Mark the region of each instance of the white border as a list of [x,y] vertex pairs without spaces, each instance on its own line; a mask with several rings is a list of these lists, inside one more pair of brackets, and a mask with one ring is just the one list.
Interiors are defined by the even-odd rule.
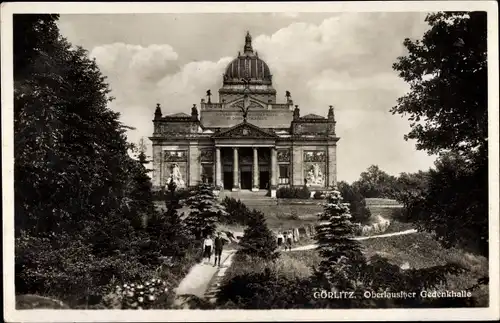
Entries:
[[[71,3],[1,3],[2,111],[2,160],[3,200],[4,303],[5,321],[12,322],[64,322],[121,321],[125,322],[200,321],[267,321],[370,320],[384,321],[403,320],[484,320],[499,318],[499,210],[499,151],[498,48],[498,9],[496,1],[403,1],[399,2],[286,2],[246,3],[242,2],[214,3],[88,3],[81,2]],[[490,252],[490,308],[452,309],[381,309],[313,310],[168,310],[146,311],[104,310],[38,310],[15,311],[14,293],[13,168],[13,112],[12,13],[35,13],[88,14],[107,13],[111,14],[126,13],[178,13],[241,12],[386,12],[435,11],[474,11],[488,11],[489,137],[489,146]]]

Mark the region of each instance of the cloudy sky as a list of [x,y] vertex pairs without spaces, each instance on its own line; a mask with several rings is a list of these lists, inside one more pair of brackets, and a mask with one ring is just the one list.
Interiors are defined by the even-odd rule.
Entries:
[[338,180],[354,181],[370,164],[376,164],[389,173],[411,172],[431,167],[435,158],[415,149],[415,143],[402,138],[410,129],[406,118],[392,114],[388,111],[409,88],[392,69],[392,63],[406,52],[402,44],[405,37],[420,38],[428,27],[424,21],[425,13],[257,13],[221,14],[205,13],[201,14],[181,14],[61,15],[59,23],[62,34],[75,45],[83,46],[97,62],[103,74],[107,76],[115,100],[110,108],[120,112],[124,123],[137,128],[128,134],[129,140],[135,142],[152,134],[153,127],[152,120],[156,102],[161,103],[163,114],[182,112],[189,113],[193,103],[198,104],[208,88],[215,94],[222,85],[222,74],[226,66],[243,48],[246,30],[252,34],[254,48],[270,67],[279,101],[285,101],[284,92],[289,89],[296,104],[300,106],[302,115],[313,113],[326,116],[329,104],[336,107],[337,133],[341,138],[338,144]]

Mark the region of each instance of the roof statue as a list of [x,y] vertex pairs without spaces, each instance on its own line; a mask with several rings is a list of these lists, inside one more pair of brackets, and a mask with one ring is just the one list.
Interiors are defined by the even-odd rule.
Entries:
[[298,120],[300,117],[300,108],[299,110],[298,105],[295,105],[295,108],[293,114],[293,120]]
[[155,119],[158,119],[162,117],[161,106],[160,108],[160,103],[157,103],[157,105],[155,111]]
[[197,104],[193,104],[193,106],[191,112],[192,119],[197,120],[198,120],[198,111],[196,105]]
[[244,53],[246,54],[253,53],[252,40],[252,38],[248,30],[245,39]]
[[210,89],[206,91],[206,95],[208,98],[207,103],[209,104],[211,103],[211,99],[212,93],[211,95],[211,91]]
[[334,108],[331,104],[329,107],[328,115],[328,119],[331,120],[335,120],[334,109]]

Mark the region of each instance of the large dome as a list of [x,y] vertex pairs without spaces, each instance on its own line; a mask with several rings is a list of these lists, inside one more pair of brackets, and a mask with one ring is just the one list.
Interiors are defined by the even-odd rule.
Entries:
[[244,54],[238,53],[238,57],[233,60],[227,67],[224,76],[224,83],[242,83],[244,79],[250,79],[250,83],[270,83],[272,75],[268,66],[265,61],[264,61],[258,57],[258,53],[254,53],[252,46],[252,40],[250,35],[248,32],[245,38]]

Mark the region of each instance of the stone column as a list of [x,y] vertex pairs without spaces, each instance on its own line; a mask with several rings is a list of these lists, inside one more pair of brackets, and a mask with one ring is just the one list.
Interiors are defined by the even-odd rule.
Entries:
[[233,186],[232,191],[238,191],[239,189],[239,172],[238,153],[238,149],[237,147],[233,147]]
[[222,177],[221,172],[222,174],[222,169],[221,154],[220,147],[216,147],[215,160],[215,185],[217,189],[220,189],[222,186]]
[[277,151],[275,147],[271,147],[271,168],[270,189],[270,193],[271,197],[275,198],[276,197],[277,181]]
[[259,148],[255,147],[253,149],[253,166],[252,170],[253,172],[252,176],[253,180],[252,191],[259,191],[259,174],[258,155],[258,149]]

